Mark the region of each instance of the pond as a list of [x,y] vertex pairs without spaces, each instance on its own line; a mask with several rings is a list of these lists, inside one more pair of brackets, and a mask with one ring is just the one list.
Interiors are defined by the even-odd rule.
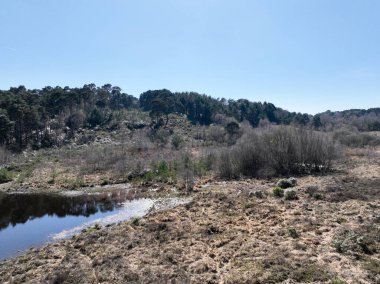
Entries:
[[13,256],[31,247],[38,246],[47,242],[66,238],[80,232],[85,228],[96,224],[105,225],[130,219],[134,217],[141,217],[149,212],[149,210],[155,206],[158,200],[148,199],[133,199],[127,190],[116,190],[94,194],[10,194],[0,193],[0,260]]

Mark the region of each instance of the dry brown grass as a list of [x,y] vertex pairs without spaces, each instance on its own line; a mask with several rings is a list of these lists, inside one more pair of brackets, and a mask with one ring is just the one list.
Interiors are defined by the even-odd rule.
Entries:
[[[345,170],[326,176],[306,176],[298,179],[297,188],[299,199],[291,201],[275,198],[271,193],[276,180],[248,180],[224,182],[209,182],[208,186],[193,192],[193,202],[168,211],[152,214],[136,223],[125,223],[98,231],[82,234],[73,239],[46,246],[4,263],[0,267],[0,279],[20,284],[24,281],[51,282],[55,281],[82,283],[169,283],[330,283],[334,279],[342,279],[349,283],[378,283],[379,235],[380,198],[378,178],[364,178],[352,172],[358,163],[368,163],[364,158],[355,163],[342,165]],[[316,191],[322,195],[320,199],[315,199],[308,189],[316,185]],[[249,197],[252,190],[262,190],[263,198]],[[337,240],[344,244],[341,251],[337,246]],[[350,232],[355,232],[355,237],[351,239]]]

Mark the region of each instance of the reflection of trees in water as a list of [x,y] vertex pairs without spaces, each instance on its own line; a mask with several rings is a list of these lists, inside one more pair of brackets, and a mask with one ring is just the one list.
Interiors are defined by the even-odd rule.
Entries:
[[0,194],[0,230],[5,228],[10,224],[15,225],[19,223],[24,223],[31,219],[41,217],[45,215],[55,215],[61,217],[68,215],[77,216],[89,216],[98,212],[105,212],[110,211],[119,206],[121,202],[132,198],[130,192],[123,190],[107,192],[97,194],[87,194],[75,196],[68,196],[56,194]]

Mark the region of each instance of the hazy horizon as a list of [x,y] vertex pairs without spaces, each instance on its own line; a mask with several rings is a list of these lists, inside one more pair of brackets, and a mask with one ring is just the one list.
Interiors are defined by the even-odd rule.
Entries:
[[100,86],[107,83],[121,87],[125,93],[137,96],[146,90],[167,88],[172,91],[193,91],[217,98],[246,99],[253,101],[269,102],[286,110],[313,114],[329,110],[334,111],[380,107],[380,39],[375,35],[380,27],[380,19],[377,14],[380,8],[380,2],[373,0],[358,1],[326,0],[250,1],[246,0],[232,1],[201,0],[187,1],[177,0],[151,1],[93,0],[41,1],[4,0],[0,4],[0,90],[22,85],[30,89],[38,89],[46,86],[77,87],[90,83]]

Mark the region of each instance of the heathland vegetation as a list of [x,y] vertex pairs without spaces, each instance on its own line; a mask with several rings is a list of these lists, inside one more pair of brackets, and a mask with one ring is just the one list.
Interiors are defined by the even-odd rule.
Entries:
[[100,87],[90,84],[80,88],[47,87],[40,90],[30,90],[20,87],[0,92],[0,191],[30,192],[75,190],[92,192],[127,184],[145,196],[182,195],[192,198],[191,202],[166,212],[151,213],[145,218],[103,228],[98,226],[62,243],[51,244],[2,263],[0,267],[0,280],[22,283],[28,281],[55,283],[168,283],[379,283],[379,254],[380,114],[380,108],[334,112],[329,111],[314,115],[289,112],[269,103],[219,99],[196,93],[173,93],[167,90],[146,91],[136,98],[109,84]]

